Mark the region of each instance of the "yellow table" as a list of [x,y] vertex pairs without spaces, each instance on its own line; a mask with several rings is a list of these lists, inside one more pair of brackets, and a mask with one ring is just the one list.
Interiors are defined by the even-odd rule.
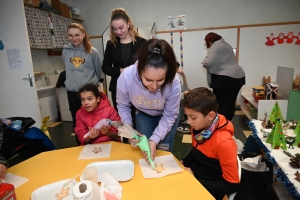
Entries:
[[[203,199],[207,200],[214,199],[211,195],[189,172],[185,171],[170,175],[161,178],[149,179],[144,178],[140,167],[137,161],[142,158],[139,148],[132,148],[130,145],[116,142],[111,142],[112,146],[111,153],[109,158],[86,160],[78,160],[78,158],[83,146],[52,151],[42,153],[8,169],[8,172],[30,179],[29,181],[15,189],[18,200],[27,200],[31,199],[31,193],[36,189],[47,184],[74,177],[77,173],[81,174],[82,170],[90,163],[99,161],[116,160],[130,160],[134,162],[134,175],[132,179],[126,182],[120,182],[123,188],[123,193],[122,200],[149,199],[161,199],[165,200],[186,199]],[[172,153],[162,151],[157,151],[157,156],[168,155]],[[179,163],[177,159],[174,157],[177,162]]]

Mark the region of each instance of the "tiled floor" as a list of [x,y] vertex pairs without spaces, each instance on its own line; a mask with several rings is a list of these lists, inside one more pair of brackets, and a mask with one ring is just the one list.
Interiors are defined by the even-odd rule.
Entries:
[[[57,149],[73,147],[77,146],[76,142],[75,137],[72,133],[73,133],[72,126],[72,122],[65,122],[61,123],[58,123],[54,126],[48,127],[48,130],[51,136],[53,142]],[[174,147],[172,152],[177,159],[180,160],[186,156],[192,147],[191,143],[190,134],[177,132],[175,138]],[[251,133],[247,125],[248,118],[240,111],[237,111],[232,121],[235,129],[235,137],[245,143],[246,139]],[[271,186],[268,189],[268,199],[274,200],[278,199],[274,192]],[[183,126],[188,127],[188,124]]]

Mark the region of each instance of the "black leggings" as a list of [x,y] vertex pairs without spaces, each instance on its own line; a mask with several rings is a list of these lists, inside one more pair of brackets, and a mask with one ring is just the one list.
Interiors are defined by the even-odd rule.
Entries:
[[213,88],[213,92],[215,95],[217,99],[218,105],[218,113],[224,115],[226,118],[227,119],[231,121],[233,119],[235,111],[235,105],[236,99],[241,87],[237,88],[229,89],[225,89]]
[[[71,113],[73,121],[73,132],[76,125],[76,112],[80,109],[81,105],[81,102],[77,95],[77,92],[67,92],[69,107],[69,109]],[[77,144],[80,144],[77,138],[76,136],[76,140]]]

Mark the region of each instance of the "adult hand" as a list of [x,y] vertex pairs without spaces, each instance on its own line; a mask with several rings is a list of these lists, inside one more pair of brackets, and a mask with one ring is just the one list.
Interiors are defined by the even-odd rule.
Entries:
[[7,170],[5,165],[1,164],[0,165],[0,180],[4,179],[6,174],[6,170]]
[[124,68],[120,68],[120,73],[121,73],[128,67]]
[[178,69],[177,72],[181,74],[184,74],[184,71],[182,69]]
[[109,125],[104,125],[102,126],[101,126],[99,130],[100,130],[100,132],[104,135],[109,131],[111,126]]
[[190,91],[188,90],[183,92],[182,92],[185,97]]
[[99,136],[99,129],[97,129],[93,127],[91,129],[89,126],[90,135],[88,136],[92,139],[93,139]]
[[[150,140],[149,142],[150,154],[151,157],[153,161],[154,160],[156,156],[156,147],[157,145],[154,141]],[[142,154],[146,161],[149,163],[148,157],[146,152],[142,152]]]

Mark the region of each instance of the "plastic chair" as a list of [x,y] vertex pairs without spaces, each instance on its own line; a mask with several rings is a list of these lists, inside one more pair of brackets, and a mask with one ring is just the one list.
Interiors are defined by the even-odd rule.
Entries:
[[[238,169],[239,180],[241,180],[241,163],[239,158],[237,155]],[[236,194],[236,193],[237,192],[233,193],[228,196],[228,200],[233,200]]]

